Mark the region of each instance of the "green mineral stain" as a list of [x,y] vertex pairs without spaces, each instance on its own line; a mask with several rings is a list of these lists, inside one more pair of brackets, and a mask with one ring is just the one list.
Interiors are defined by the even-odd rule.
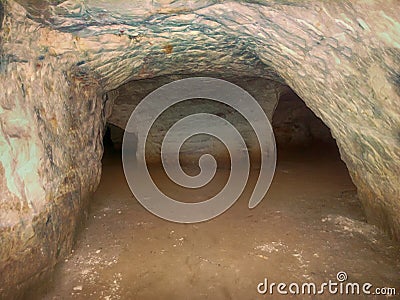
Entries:
[[357,18],[357,20],[359,24],[362,29],[370,31],[370,29],[368,25],[367,25],[365,21],[360,18]]
[[383,41],[397,48],[400,48],[400,43],[399,43],[392,39],[391,34],[390,36],[387,32],[383,32],[379,34],[379,37],[382,38]]
[[384,18],[388,20],[392,23],[392,27],[391,27],[393,30],[398,32],[399,34],[400,32],[400,23],[395,20],[387,15],[383,12],[381,12],[380,15]]

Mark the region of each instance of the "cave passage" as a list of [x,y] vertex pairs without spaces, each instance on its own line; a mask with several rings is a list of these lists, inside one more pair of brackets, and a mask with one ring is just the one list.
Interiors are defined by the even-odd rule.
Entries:
[[[45,290],[44,299],[72,298],[83,299],[258,299],[257,285],[266,278],[271,282],[313,282],[318,285],[335,279],[338,272],[345,272],[358,282],[370,282],[377,286],[391,286],[399,288],[398,275],[400,271],[398,247],[374,226],[368,225],[353,184],[328,128],[310,111],[296,94],[290,90],[281,97],[273,115],[273,125],[278,147],[278,162],[274,181],[264,200],[256,208],[249,210],[246,204],[258,173],[256,166],[251,169],[250,183],[236,204],[223,214],[209,221],[195,224],[180,224],[166,221],[151,214],[136,201],[128,187],[123,173],[121,159],[121,141],[123,130],[111,127],[105,134],[102,178],[91,205],[89,219],[72,252],[58,267],[52,280]],[[200,190],[192,191],[180,189],[167,180],[161,164],[154,161],[150,168],[153,178],[164,191],[184,202],[202,201],[221,190],[230,171],[224,164],[219,168],[213,183]],[[197,171],[186,154],[186,159],[182,159],[183,167],[188,173]],[[187,107],[181,107],[180,111],[197,111],[191,102]],[[193,150],[199,148],[199,140],[186,147]],[[320,299],[331,299],[332,295],[325,293]],[[133,99],[132,95],[122,93],[120,97]],[[149,145],[157,144],[158,136],[152,136],[157,141]],[[224,106],[215,110],[227,110]],[[167,117],[160,122],[167,122]]]
[[[179,298],[244,299],[257,296],[257,284],[265,278],[272,282],[333,280],[339,271],[347,272],[350,281],[369,282],[375,287],[398,286],[400,226],[400,18],[397,1],[375,0],[334,1],[314,0],[304,1],[282,0],[254,1],[118,0],[0,0],[0,299],[38,298],[133,299]],[[262,173],[263,154],[274,155],[261,144],[257,144],[254,133],[240,114],[226,106],[197,99],[171,106],[150,130],[146,154],[152,177],[166,193],[188,202],[199,202],[215,194],[227,179],[231,165],[223,144],[216,138],[197,135],[183,144],[179,158],[185,173],[198,175],[200,155],[210,152],[218,163],[217,176],[202,190],[184,190],[171,184],[160,165],[161,140],[168,128],[186,114],[199,111],[217,116],[209,123],[196,123],[216,130],[232,121],[245,141],[233,149],[237,158],[249,149],[252,174],[239,201],[223,214],[207,222],[186,225],[169,223],[152,215],[133,198],[123,176],[120,153],[123,130],[134,136],[138,132],[126,126],[129,116],[144,96],[166,83],[185,78],[205,76],[227,80],[245,89],[256,99],[264,114],[251,111],[252,122],[269,119],[274,129],[278,150],[278,165],[272,185],[264,200],[252,210],[247,207],[257,176]],[[160,100],[140,116],[147,117],[165,104]],[[247,113],[253,106],[246,99],[241,105]],[[144,119],[133,124],[138,128],[149,123]],[[138,146],[144,137],[137,135]],[[260,176],[270,183],[270,177]]]

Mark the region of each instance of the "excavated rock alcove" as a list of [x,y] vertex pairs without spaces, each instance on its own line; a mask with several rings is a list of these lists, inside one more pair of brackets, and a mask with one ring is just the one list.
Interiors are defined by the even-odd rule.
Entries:
[[[212,101],[204,99],[195,99],[175,105],[162,114],[162,118],[156,121],[152,129],[149,133],[148,142],[146,153],[148,163],[152,164],[159,163],[161,155],[161,147],[166,131],[182,117],[198,112],[206,112],[223,117],[234,125],[246,142],[250,155],[255,163],[259,154],[259,147],[257,139],[250,125],[239,113],[225,105],[220,105]],[[131,81],[111,92],[109,97],[114,99],[110,116],[106,119],[110,128],[111,139],[115,148],[121,149],[123,134],[128,122],[129,118],[139,102],[156,89],[170,82],[189,77],[175,75],[156,77],[151,79]],[[277,82],[263,78],[236,77],[225,79],[246,89],[259,103],[271,123],[272,117],[278,102],[279,96],[289,90],[287,86]],[[182,164],[197,164],[198,158],[201,153],[211,153],[219,162],[219,166],[229,165],[229,156],[226,152],[225,146],[215,138],[205,135],[198,135],[183,144],[180,154]],[[205,121],[202,126],[212,126]]]
[[[391,1],[256,1],[122,1],[78,0],[55,1],[1,0],[0,5],[0,202],[0,292],[6,296],[15,295],[49,271],[70,249],[92,193],[96,190],[101,175],[102,139],[106,121],[118,126],[121,119],[111,119],[113,109],[122,109],[125,103],[115,103],[118,88],[132,81],[162,79],[156,82],[161,85],[166,78],[203,75],[243,81],[257,78],[255,88],[266,100],[269,93],[278,99],[281,92],[279,86],[289,86],[330,129],[357,190],[369,223],[377,225],[395,240],[400,240],[400,125],[400,20],[396,1]],[[264,81],[273,82],[277,84],[261,90]],[[274,105],[265,108],[272,112]]]

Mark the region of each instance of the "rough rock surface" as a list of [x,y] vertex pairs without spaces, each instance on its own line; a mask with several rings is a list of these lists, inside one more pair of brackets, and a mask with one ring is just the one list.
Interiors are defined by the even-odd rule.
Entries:
[[279,103],[274,113],[273,117],[272,124],[277,145],[283,148],[288,148],[292,147],[301,148],[308,148],[312,143],[319,144],[321,143],[326,144],[333,143],[333,139],[329,128],[318,118],[315,115],[293,91],[286,91],[279,99]]
[[259,1],[171,1],[138,1],[74,0],[62,1],[2,0],[0,47],[0,189],[1,213],[0,288],[4,294],[27,282],[48,268],[71,247],[72,236],[86,199],[96,187],[100,176],[101,140],[106,110],[101,95],[131,80],[178,74],[197,74],[264,77],[289,85],[330,128],[359,193],[370,222],[378,225],[394,238],[400,240],[400,135],[400,17],[397,1],[285,1],[281,0]]
[[99,81],[84,70],[71,66],[70,62],[77,59],[74,53],[66,53],[60,48],[53,50],[48,46],[49,40],[69,48],[73,47],[72,39],[67,40],[65,36],[44,28],[39,30],[33,22],[27,21],[24,14],[11,14],[11,11],[22,11],[18,4],[11,2],[5,4],[6,11],[1,39],[2,49],[0,72],[0,218],[0,295],[6,298],[11,295],[18,297],[18,290],[32,282],[35,277],[46,274],[58,260],[71,250],[74,234],[79,223],[80,217],[84,213],[89,197],[95,190],[100,179],[102,148],[102,133],[105,119],[103,115],[103,100]]
[[[259,151],[258,141],[248,122],[237,112],[225,105],[203,99],[189,100],[167,109],[155,123],[148,137],[148,148],[146,146],[147,162],[158,162],[160,157],[161,145],[165,134],[168,129],[180,119],[184,116],[198,112],[205,112],[217,115],[223,117],[235,126],[247,143],[251,157],[255,157]],[[187,76],[172,75],[174,76],[164,76],[151,79],[131,81],[123,85],[117,89],[117,96],[114,101],[111,114],[107,121],[111,125],[111,138],[118,149],[122,143],[123,133],[113,126],[125,129],[129,118],[139,102],[147,96],[148,94],[167,83],[187,77]],[[250,93],[258,102],[271,122],[280,95],[288,90],[287,86],[281,84],[264,78],[260,78],[239,77],[237,78],[223,78],[240,86]],[[205,135],[196,135],[183,144],[180,154],[181,163],[186,163],[195,162],[196,166],[200,154],[210,153],[222,164],[228,163],[228,159],[226,149],[224,145],[216,139]],[[202,123],[208,126],[213,126],[207,120]]]

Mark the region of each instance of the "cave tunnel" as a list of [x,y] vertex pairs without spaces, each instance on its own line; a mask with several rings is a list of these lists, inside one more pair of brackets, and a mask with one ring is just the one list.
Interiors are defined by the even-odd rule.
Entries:
[[[399,9],[394,1],[200,1],[0,0],[0,299],[255,299],[284,295],[301,299],[347,297],[357,283],[361,298],[371,295],[397,298],[400,292],[400,135],[400,26]],[[249,154],[249,176],[236,202],[216,216],[200,222],[172,222],[155,215],[144,205],[130,185],[124,164],[125,142],[133,134],[137,140],[134,151],[141,151],[142,142],[149,175],[161,192],[180,203],[203,204],[218,194],[230,180],[236,155]],[[195,78],[212,78],[229,83],[252,97],[256,104],[238,101],[246,112],[257,106],[258,111],[247,118],[233,105],[199,97],[171,105],[155,119],[144,142],[140,130],[147,122],[147,117],[163,105],[163,98],[141,116],[143,120],[132,124],[140,134],[130,131],[130,117],[156,89]],[[217,117],[177,127],[180,138],[195,127],[222,133],[226,123],[233,125],[245,144],[230,150],[230,140],[201,133],[184,140],[177,153],[164,151],[166,157],[176,158],[187,177],[194,178],[209,168],[200,166],[204,154],[211,154],[216,163],[216,171],[204,187],[186,188],[170,178],[161,156],[170,130],[185,117],[197,114]],[[271,158],[259,138],[257,127],[264,134],[272,128],[277,157],[272,183],[263,176],[264,154]],[[257,206],[250,208],[249,200],[260,182],[268,190]],[[336,292],[323,287],[329,280],[345,288]],[[259,127],[257,116],[265,117],[268,127]]]

